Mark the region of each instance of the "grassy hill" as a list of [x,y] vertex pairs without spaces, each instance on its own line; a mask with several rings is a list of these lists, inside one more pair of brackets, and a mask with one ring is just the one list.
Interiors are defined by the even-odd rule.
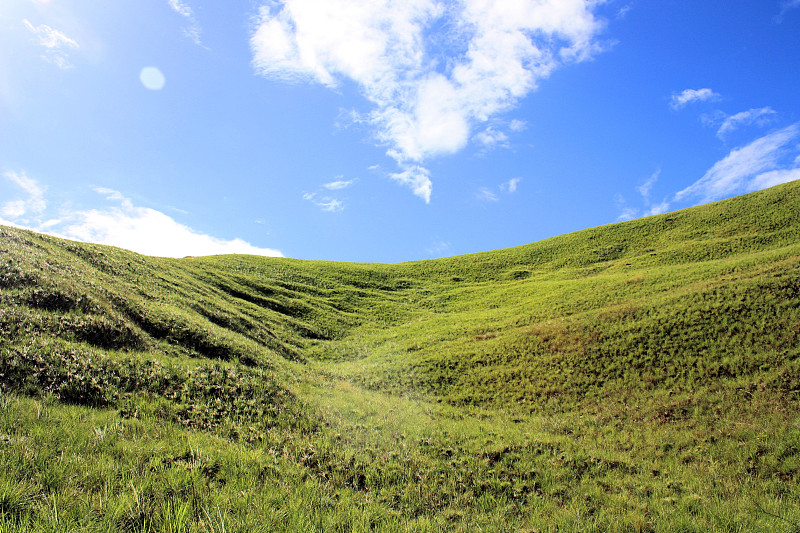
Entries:
[[443,259],[397,264],[354,264],[240,256],[165,259],[146,257],[115,248],[73,242],[0,226],[0,531],[800,531],[800,181],[714,204],[556,237],[521,247]]

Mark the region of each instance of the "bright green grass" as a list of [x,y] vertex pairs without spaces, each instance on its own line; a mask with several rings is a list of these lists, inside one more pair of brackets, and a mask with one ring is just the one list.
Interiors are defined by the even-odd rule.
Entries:
[[0,230],[0,531],[800,531],[800,184],[793,183],[715,204],[566,235],[517,248],[437,260],[390,265],[317,262],[238,256],[172,259],[148,258],[114,248],[70,242],[11,228]]

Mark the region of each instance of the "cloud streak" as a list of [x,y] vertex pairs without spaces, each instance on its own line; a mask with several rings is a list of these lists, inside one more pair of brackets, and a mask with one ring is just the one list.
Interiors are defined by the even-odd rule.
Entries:
[[36,217],[45,211],[47,207],[47,203],[45,197],[46,188],[42,187],[34,180],[30,178],[23,172],[18,173],[11,171],[7,171],[3,175],[7,180],[11,182],[24,192],[27,197],[10,200],[0,206],[0,215],[25,223],[32,217]]
[[796,156],[797,147],[792,144],[800,134],[800,122],[762,137],[741,148],[735,149],[709,169],[701,179],[676,194],[674,200],[679,201],[692,198],[699,199],[699,203],[711,202],[733,194],[750,192],[796,179],[798,169],[793,167],[796,162],[787,165],[784,161],[784,156],[793,151],[792,157]]
[[7,202],[0,207],[0,223],[24,228],[58,237],[120,247],[146,255],[166,257],[202,256],[224,254],[244,254],[268,256],[283,256],[278,250],[256,247],[241,239],[226,240],[204,234],[176,221],[162,212],[149,208],[136,206],[120,192],[105,188],[98,188],[94,190],[112,204],[97,209],[77,210],[62,206],[55,217],[48,216],[48,204],[44,196],[46,189],[23,173],[5,172],[4,177],[17,185],[25,197]]
[[347,180],[343,180],[340,175],[337,179],[331,182],[323,184],[323,188],[330,190],[341,190],[347,188],[351,186],[355,183],[356,179]]
[[506,148],[509,146],[508,142],[509,140],[508,135],[501,131],[491,126],[478,133],[474,136],[474,140],[486,150],[488,151],[498,147],[502,147]]
[[203,45],[200,37],[202,32],[201,28],[195,16],[192,8],[186,3],[181,0],[168,0],[169,5],[174,11],[185,19],[188,25],[184,30],[184,34],[195,44],[202,47]]
[[709,88],[703,88],[701,89],[687,89],[677,94],[673,94],[671,98],[671,107],[676,110],[681,109],[692,103],[706,101],[713,101],[719,99],[720,95],[714,92]]
[[318,207],[323,211],[333,213],[344,211],[345,205],[341,200],[327,196],[321,196],[316,193],[304,193],[303,199],[312,203]]
[[667,200],[652,205],[651,198],[651,193],[661,174],[661,169],[657,169],[640,185],[635,188],[640,195],[644,204],[643,208],[630,207],[626,205],[625,198],[619,193],[616,198],[617,207],[620,211],[617,221],[625,221],[634,219],[640,216],[650,216],[660,214],[667,211],[671,203]]
[[736,195],[749,193],[800,179],[800,123],[796,123],[756,139],[745,146],[734,149],[726,156],[717,162],[699,179],[694,183],[659,203],[651,204],[650,193],[661,172],[657,171],[637,189],[643,198],[645,206],[644,210],[627,207],[624,198],[617,194],[616,202],[620,213],[618,220],[623,221],[643,216],[657,215],[669,211],[675,202],[691,202],[691,205],[698,205],[719,200]]
[[658,180],[661,173],[661,169],[658,169],[641,185],[636,188],[646,202],[649,202],[651,192],[653,187]]
[[786,0],[781,3],[781,9],[779,14],[776,18],[776,23],[782,23],[783,19],[787,12],[793,9],[800,8],[800,0]]
[[495,202],[499,201],[498,196],[492,191],[485,187],[481,187],[476,194],[476,198],[481,201],[486,202]]
[[46,61],[55,65],[60,69],[64,70],[74,67],[69,60],[69,50],[77,49],[80,47],[78,43],[60,31],[44,24],[35,27],[29,20],[23,18],[23,23],[28,30],[36,36],[39,45],[45,50],[41,57]]
[[761,125],[766,123],[777,113],[770,107],[762,107],[764,108],[752,109],[735,114],[726,118],[717,131],[717,136],[722,139],[729,133],[743,126],[754,124]]
[[319,190],[316,192],[307,192],[303,194],[302,198],[318,207],[324,212],[335,213],[342,212],[345,208],[345,204],[342,200],[330,195],[342,190],[349,188],[355,184],[357,179],[344,180],[344,176],[340,175],[335,177],[333,181],[322,184],[320,188],[330,192],[330,194]]
[[[346,81],[355,82],[373,109],[360,117],[374,129],[375,138],[402,169],[389,176],[429,203],[433,184],[423,162],[428,158],[458,152],[468,144],[475,128],[497,114],[510,109],[556,69],[565,64],[586,60],[601,50],[594,37],[604,28],[592,11],[599,2],[588,0],[520,0],[501,2],[482,0],[445,1],[423,0],[372,0],[287,0],[269,2],[262,6],[250,41],[254,70],[263,76],[281,81],[318,83],[333,88]],[[485,132],[475,142],[498,144],[498,135]]]

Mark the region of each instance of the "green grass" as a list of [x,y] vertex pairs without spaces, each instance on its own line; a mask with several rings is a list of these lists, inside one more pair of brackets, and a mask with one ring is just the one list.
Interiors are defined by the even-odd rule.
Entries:
[[800,182],[705,206],[565,235],[521,247],[443,259],[399,264],[355,264],[241,256],[167,259],[145,257],[115,248],[66,241],[13,228],[0,227],[0,531],[800,531]]

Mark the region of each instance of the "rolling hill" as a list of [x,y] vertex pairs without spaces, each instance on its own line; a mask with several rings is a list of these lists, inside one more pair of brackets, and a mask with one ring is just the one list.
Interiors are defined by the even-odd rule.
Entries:
[[510,249],[402,264],[357,264],[243,256],[152,258],[115,248],[67,241],[14,228],[0,226],[0,531],[800,531],[800,181],[705,206],[581,231]]

